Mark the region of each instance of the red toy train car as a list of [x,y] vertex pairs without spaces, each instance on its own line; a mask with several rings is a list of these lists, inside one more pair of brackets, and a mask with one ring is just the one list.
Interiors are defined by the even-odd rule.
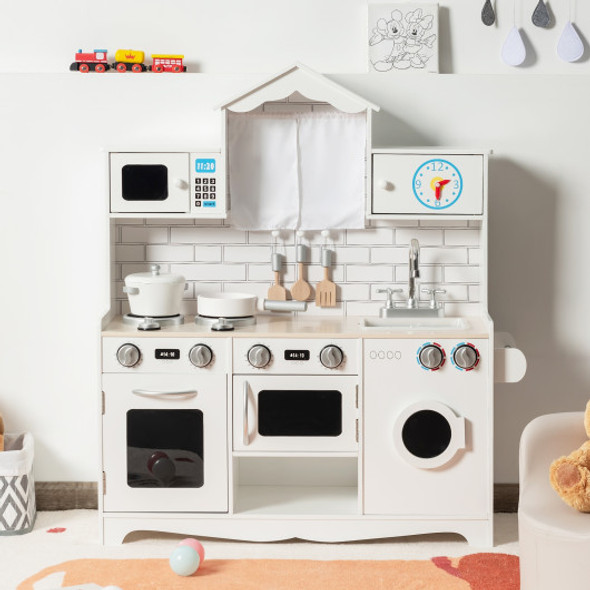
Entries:
[[102,73],[110,69],[110,66],[107,62],[107,49],[96,49],[90,53],[83,53],[81,49],[79,49],[75,56],[75,61],[70,66],[70,70],[77,71],[85,73],[91,71]]

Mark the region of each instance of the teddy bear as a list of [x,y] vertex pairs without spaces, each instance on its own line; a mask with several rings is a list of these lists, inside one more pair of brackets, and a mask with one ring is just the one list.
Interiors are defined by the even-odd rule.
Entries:
[[[590,512],[590,440],[588,440],[568,455],[555,460],[550,467],[550,481],[552,486],[563,500],[569,505],[582,512]],[[590,439],[590,401],[587,402],[584,418],[584,425],[587,437]]]

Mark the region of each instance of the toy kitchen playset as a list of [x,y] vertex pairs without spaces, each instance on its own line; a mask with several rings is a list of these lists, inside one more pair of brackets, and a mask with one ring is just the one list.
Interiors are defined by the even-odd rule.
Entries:
[[[311,70],[297,65],[222,106],[223,142],[221,149],[200,151],[197,143],[187,151],[109,152],[111,308],[103,320],[100,514],[102,542],[121,543],[130,531],[147,530],[256,541],[296,538],[329,542],[440,532],[458,533],[477,546],[493,545],[493,432],[494,382],[518,382],[527,368],[524,356],[508,339],[495,338],[487,307],[487,152],[455,149],[375,149],[371,143],[371,115],[379,108]],[[319,278],[315,295],[305,279],[306,272]],[[297,274],[290,299],[281,281],[289,282]]]

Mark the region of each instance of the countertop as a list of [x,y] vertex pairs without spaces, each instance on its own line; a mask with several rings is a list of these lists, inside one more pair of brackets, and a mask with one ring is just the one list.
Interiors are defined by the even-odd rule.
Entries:
[[464,322],[464,327],[447,327],[408,329],[408,327],[366,328],[362,326],[363,317],[344,317],[275,315],[267,314],[257,314],[255,325],[239,327],[232,331],[219,332],[213,331],[207,326],[195,325],[194,316],[186,315],[184,324],[153,331],[142,331],[131,325],[124,323],[120,315],[111,320],[102,332],[102,337],[120,337],[127,336],[137,338],[185,337],[190,338],[295,338],[302,337],[311,338],[440,338],[484,339],[490,337],[491,323],[486,317],[472,316],[461,318]]

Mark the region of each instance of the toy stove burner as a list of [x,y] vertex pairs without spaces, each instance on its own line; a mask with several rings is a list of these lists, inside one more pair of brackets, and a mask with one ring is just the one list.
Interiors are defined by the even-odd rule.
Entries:
[[256,324],[256,320],[254,316],[230,317],[219,317],[196,315],[195,318],[195,324],[200,325],[209,325],[213,331],[230,331],[237,327],[247,326]]
[[144,316],[128,313],[123,316],[123,323],[137,326],[138,330],[146,331],[157,330],[163,327],[180,325],[184,323],[184,317],[182,314],[178,314],[170,316]]

